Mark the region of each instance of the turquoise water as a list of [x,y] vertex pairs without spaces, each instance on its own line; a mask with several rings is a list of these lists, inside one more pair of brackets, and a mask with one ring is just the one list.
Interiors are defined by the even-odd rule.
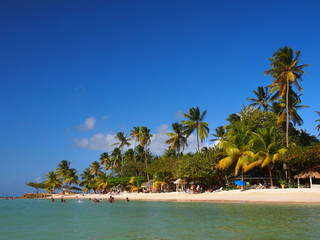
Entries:
[[200,203],[154,202],[132,201],[128,203],[124,201],[117,201],[112,204],[105,201],[98,203],[94,203],[88,200],[67,200],[66,204],[58,201],[52,203],[48,200],[10,200],[0,201],[0,239],[31,239],[121,239],[170,239],[319,239],[320,233],[320,206],[313,205],[309,206],[299,205],[271,204],[243,203]]

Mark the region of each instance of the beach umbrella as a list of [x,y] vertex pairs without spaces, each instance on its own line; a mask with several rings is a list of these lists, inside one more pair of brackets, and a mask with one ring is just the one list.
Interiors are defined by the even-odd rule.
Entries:
[[235,184],[239,186],[243,186],[247,184],[245,182],[241,180],[237,180],[236,182],[235,180]]

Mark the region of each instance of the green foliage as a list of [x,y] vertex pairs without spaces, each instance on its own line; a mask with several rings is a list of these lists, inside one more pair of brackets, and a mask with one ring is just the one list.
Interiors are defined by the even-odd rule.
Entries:
[[47,184],[44,182],[26,182],[26,185],[32,187],[36,189],[37,193],[39,192],[39,188],[43,189],[46,188],[47,188]]
[[[108,177],[107,183],[108,181],[108,186],[113,187],[115,187],[119,185],[119,184],[124,185],[129,185],[129,181],[131,180],[131,177],[120,177],[116,178],[114,177],[110,177],[109,179]],[[144,181],[145,183],[145,178],[141,176],[137,176],[139,177],[136,177],[136,181],[141,185]]]
[[310,146],[294,148],[295,149],[289,149],[284,156],[281,157],[282,161],[289,165],[293,167],[297,170],[301,170],[309,168],[314,166],[315,165],[320,163],[320,143]]

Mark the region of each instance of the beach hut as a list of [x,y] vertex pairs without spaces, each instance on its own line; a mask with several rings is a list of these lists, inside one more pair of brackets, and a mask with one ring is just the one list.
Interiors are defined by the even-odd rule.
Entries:
[[185,183],[186,185],[187,183],[183,181],[183,180],[179,178],[180,179],[175,180],[174,183],[176,186],[176,190],[178,193],[179,187],[180,186],[181,187],[181,191],[183,191],[185,187]]
[[302,171],[293,177],[298,180],[298,185],[300,188],[300,178],[305,179],[309,178],[310,184],[310,188],[315,187],[320,187],[320,185],[316,184],[318,185],[313,184],[312,179],[313,178],[315,178],[320,179],[320,165],[317,165],[313,167]]
[[147,182],[141,185],[141,186],[144,190],[149,189],[151,189],[154,184],[154,182],[155,181],[151,180]]

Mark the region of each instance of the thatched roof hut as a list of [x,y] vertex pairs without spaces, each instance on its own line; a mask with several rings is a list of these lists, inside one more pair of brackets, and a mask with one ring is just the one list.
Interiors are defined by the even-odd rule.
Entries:
[[310,180],[310,188],[312,188],[312,178],[315,178],[320,179],[320,165],[317,165],[311,168],[307,169],[306,169],[300,172],[293,177],[296,179],[298,179],[298,186],[299,184],[299,179],[302,178],[309,178]]

